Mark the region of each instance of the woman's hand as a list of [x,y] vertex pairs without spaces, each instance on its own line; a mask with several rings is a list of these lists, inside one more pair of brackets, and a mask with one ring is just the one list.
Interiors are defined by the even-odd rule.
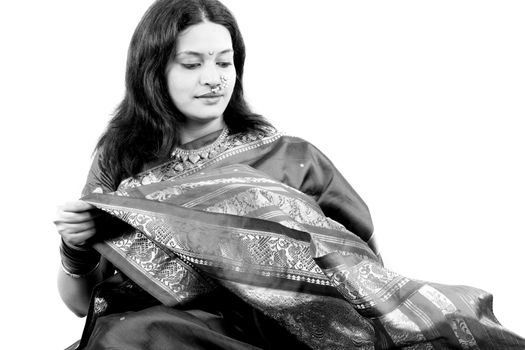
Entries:
[[75,247],[82,247],[90,238],[94,236],[96,232],[94,219],[98,216],[93,205],[80,200],[68,202],[58,207],[56,219],[54,221],[58,232],[62,237],[64,242],[70,246]]

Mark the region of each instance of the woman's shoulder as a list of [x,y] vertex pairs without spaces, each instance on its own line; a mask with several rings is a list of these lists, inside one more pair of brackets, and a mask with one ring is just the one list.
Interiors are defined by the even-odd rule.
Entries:
[[104,153],[102,147],[97,147],[93,153],[91,166],[89,170],[85,185],[82,191],[82,195],[84,196],[90,193],[97,192],[110,192],[114,190],[114,180],[111,175],[106,166],[104,160]]
[[251,142],[256,140],[268,145],[271,148],[276,148],[292,150],[295,154],[299,153],[308,154],[306,153],[315,154],[322,154],[322,152],[313,144],[302,137],[296,136],[280,130],[270,125],[264,126],[257,129],[234,135],[232,135],[233,139],[237,139],[237,141]]
[[311,142],[302,137],[286,133],[285,131],[281,133],[280,141],[284,146],[288,147],[297,151],[301,151],[305,153],[310,154],[313,156],[320,156],[325,157],[318,147]]
[[281,134],[282,136],[283,142],[290,144],[303,145],[301,146],[308,147],[315,147],[314,145],[305,139],[299,136],[287,134],[288,133],[283,133]]

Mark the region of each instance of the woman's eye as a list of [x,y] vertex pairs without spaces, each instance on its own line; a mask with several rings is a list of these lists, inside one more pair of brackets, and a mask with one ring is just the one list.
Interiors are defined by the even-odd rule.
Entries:
[[181,64],[184,68],[189,69],[195,69],[199,67],[200,65],[200,63],[185,63]]
[[222,68],[227,68],[231,66],[233,64],[230,62],[217,62],[217,65]]

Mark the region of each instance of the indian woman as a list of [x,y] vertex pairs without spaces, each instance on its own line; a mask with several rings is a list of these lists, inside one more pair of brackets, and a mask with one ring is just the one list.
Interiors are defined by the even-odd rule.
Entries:
[[135,30],[128,52],[125,96],[99,142],[81,199],[62,204],[54,222],[62,238],[61,248],[62,266],[57,280],[62,301],[78,316],[87,316],[82,338],[70,348],[89,349],[388,349],[392,348],[457,349],[523,349],[525,341],[502,328],[491,313],[491,295],[475,288],[451,286],[413,280],[384,268],[373,236],[373,226],[366,204],[325,155],[304,139],[280,134],[265,118],[252,112],[244,99],[242,86],[245,46],[235,19],[226,7],[216,0],[158,0],[149,8]]

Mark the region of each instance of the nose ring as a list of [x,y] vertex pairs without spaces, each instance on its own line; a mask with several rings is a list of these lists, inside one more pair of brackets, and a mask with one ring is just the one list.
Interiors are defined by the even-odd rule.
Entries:
[[228,85],[228,79],[223,75],[221,75],[220,78],[220,83],[217,85],[211,88],[211,92],[213,93],[217,93],[222,90],[226,88]]

